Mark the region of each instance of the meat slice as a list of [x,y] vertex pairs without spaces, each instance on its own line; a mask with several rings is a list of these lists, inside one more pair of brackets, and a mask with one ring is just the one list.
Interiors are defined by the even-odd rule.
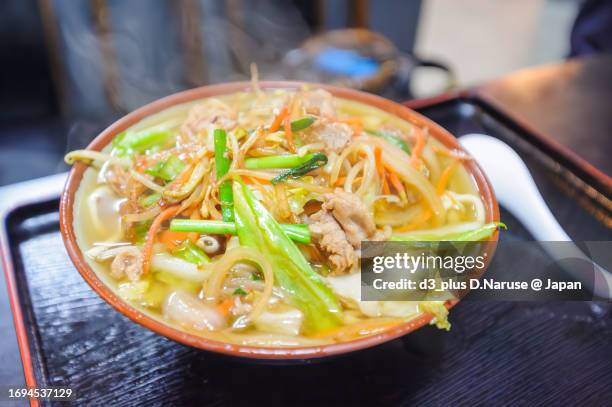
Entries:
[[310,217],[313,222],[309,227],[315,242],[325,253],[329,254],[329,260],[332,266],[332,275],[339,275],[349,273],[353,270],[358,261],[358,256],[356,250],[360,248],[361,241],[369,239],[377,239],[376,227],[372,215],[368,212],[367,208],[356,195],[346,192],[341,189],[336,189],[333,193],[324,195],[325,200],[320,211]]
[[351,128],[346,123],[331,122],[326,119],[318,119],[312,127],[312,129],[305,134],[305,141],[308,143],[322,142],[325,146],[325,150],[328,154],[332,152],[339,153],[347,146],[351,139],[353,132]]
[[314,90],[308,91],[302,93],[301,98],[302,105],[307,113],[319,116],[335,116],[336,114],[335,108],[333,102],[333,98],[332,94],[322,89],[318,89]]
[[373,217],[369,212],[366,206],[356,195],[337,188],[334,193],[326,194],[324,203],[322,209],[331,212],[333,216],[339,223],[346,234],[346,237],[353,247],[358,248],[361,241],[373,238],[376,233],[376,228]]
[[200,130],[204,130],[211,131],[215,128],[222,128],[226,130],[231,130],[237,125],[237,112],[232,108],[223,102],[217,99],[210,99],[193,107],[189,112],[187,118],[181,127],[181,134],[193,140]]
[[139,249],[133,246],[131,246],[118,253],[111,264],[111,274],[114,278],[119,279],[126,275],[130,281],[134,281],[138,280],[143,270],[142,264],[143,262],[143,256]]
[[331,214],[324,210],[321,210],[310,217],[314,222],[309,228],[315,241],[320,248],[329,255],[329,260],[332,266],[331,274],[336,275],[344,274],[350,272],[354,265],[356,265],[358,259],[354,249],[348,241],[345,233]]

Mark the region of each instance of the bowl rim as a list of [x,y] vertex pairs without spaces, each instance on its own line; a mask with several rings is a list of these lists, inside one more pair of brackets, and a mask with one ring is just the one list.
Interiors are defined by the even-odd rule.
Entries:
[[[291,347],[264,347],[226,343],[189,333],[164,323],[144,313],[118,297],[96,274],[86,261],[77,243],[76,236],[73,226],[73,208],[75,196],[87,166],[77,161],[70,171],[60,201],[60,230],[68,254],[76,268],[87,283],[108,303],[119,312],[135,322],[161,335],[180,343],[205,350],[233,356],[257,359],[278,359],[282,360],[319,358],[342,354],[375,346],[395,339],[428,324],[434,317],[430,314],[423,313],[419,316],[380,333],[349,341],[322,345]],[[298,89],[306,85],[313,88],[321,88],[340,98],[351,100],[375,107],[422,127],[427,127],[430,135],[446,146],[466,152],[453,135],[436,123],[407,107],[379,96],[352,89],[321,84],[296,81],[263,81],[258,84],[263,89]],[[249,90],[252,86],[251,82],[230,82],[221,84],[209,85],[176,93],[149,103],[122,117],[106,128],[92,140],[86,149],[101,150],[118,134],[146,117],[178,104],[187,103],[200,99]],[[487,222],[499,221],[499,209],[493,189],[481,168],[472,160],[461,163],[474,180],[485,206]],[[487,257],[485,267],[486,271],[497,245],[499,232],[495,232],[488,244],[487,249],[492,254]],[[446,303],[450,310],[459,300],[453,300]]]

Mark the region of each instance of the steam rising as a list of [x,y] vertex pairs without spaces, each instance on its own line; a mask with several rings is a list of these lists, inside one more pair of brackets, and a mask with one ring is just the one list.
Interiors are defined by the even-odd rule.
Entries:
[[266,0],[216,2],[204,0],[128,2],[98,0],[90,2],[57,1],[53,3],[58,32],[58,50],[63,66],[63,83],[69,115],[79,119],[86,117],[95,120],[123,114],[161,97],[184,89],[206,84],[248,79],[250,63],[256,62],[262,79],[284,79],[292,76],[282,70],[282,59],[289,50],[299,47],[310,32],[299,11],[286,2]]

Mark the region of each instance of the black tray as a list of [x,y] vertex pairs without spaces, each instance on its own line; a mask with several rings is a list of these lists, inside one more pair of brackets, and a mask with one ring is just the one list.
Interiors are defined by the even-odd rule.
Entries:
[[[448,332],[426,327],[403,338],[381,346],[334,359],[298,366],[272,366],[249,363],[186,347],[159,336],[129,321],[100,299],[82,279],[69,261],[58,230],[58,200],[48,190],[44,198],[33,198],[35,182],[24,195],[24,187],[2,190],[3,197],[16,197],[15,202],[27,201],[6,212],[4,222],[19,298],[19,306],[24,315],[28,346],[38,386],[70,386],[77,392],[77,405],[329,405],[356,405],[543,404],[606,405],[612,398],[612,346],[611,303],[573,302],[536,303],[463,301],[451,311],[452,330]],[[594,194],[580,203],[572,198],[589,185],[550,157],[523,142],[520,134],[508,128],[483,106],[470,99],[455,99],[422,110],[456,135],[478,131],[499,137],[513,144],[525,158],[554,213],[571,236],[580,240],[612,240],[612,233],[598,220],[605,209]],[[504,238],[529,239],[529,233],[507,213],[502,212],[502,218],[511,228]],[[14,336],[3,335],[2,349],[14,346]],[[9,377],[11,366],[0,366],[1,377]],[[62,181],[54,177],[58,191]]]

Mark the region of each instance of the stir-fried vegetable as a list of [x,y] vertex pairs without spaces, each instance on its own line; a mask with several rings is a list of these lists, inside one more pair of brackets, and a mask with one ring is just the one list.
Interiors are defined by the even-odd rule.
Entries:
[[248,294],[247,292],[242,289],[242,288],[239,287],[234,290],[233,295],[244,296]]
[[121,157],[130,156],[136,152],[144,152],[155,147],[155,148],[159,148],[168,142],[172,134],[169,130],[163,129],[156,128],[137,132],[126,131],[116,136],[113,140],[112,145],[114,154]]
[[147,274],[150,267],[151,257],[153,253],[153,247],[157,233],[160,228],[162,223],[167,220],[172,218],[176,214],[179,209],[179,206],[172,206],[167,208],[158,215],[153,221],[147,233],[147,238],[143,252],[143,257],[142,268],[143,274]]
[[303,130],[311,126],[316,120],[316,118],[311,116],[308,116],[303,118],[295,120],[291,122],[291,130],[295,132]]
[[139,245],[146,243],[146,239],[147,233],[152,224],[152,220],[147,221],[139,222],[134,224],[132,232],[133,236],[133,242]]
[[314,153],[310,159],[299,165],[295,167],[285,171],[272,179],[270,183],[275,184],[285,181],[289,178],[297,179],[303,176],[309,172],[319,168],[327,164],[328,160],[327,156],[322,153]]
[[448,328],[445,303],[360,301],[361,242],[366,240],[403,241],[417,252],[424,248],[443,255],[465,249],[480,251],[503,224],[485,222],[490,214],[463,161],[470,158],[435,142],[425,127],[355,101],[343,100],[320,88],[262,90],[254,79],[252,95],[244,92],[182,104],[149,116],[117,136],[108,151],[79,150],[66,155],[66,163],[83,162],[91,167],[83,177],[81,193],[75,196],[75,212],[88,229],[83,242],[96,242],[85,254],[114,280],[113,289],[131,304],[162,319],[215,340],[226,340],[245,346],[315,346],[375,335],[420,314],[431,313],[439,327]]
[[195,264],[199,266],[208,263],[210,263],[210,259],[206,253],[192,242],[193,241],[187,239],[182,242],[181,245],[176,247],[172,252],[173,255],[189,262]]
[[236,228],[240,240],[240,244],[254,249],[263,254],[272,264],[275,279],[288,295],[292,303],[304,313],[305,330],[315,332],[331,328],[340,324],[341,307],[331,290],[314,270],[298,248],[290,239],[277,222],[260,202],[256,200],[249,188],[240,181],[235,181],[233,187],[235,203]]
[[[235,235],[237,232],[236,224],[232,222],[202,220],[180,219],[173,219],[170,225],[170,230],[180,232],[194,232],[204,234],[230,234]],[[307,244],[311,242],[311,236],[307,225],[303,224],[279,224],[283,230],[291,239],[300,243]]]
[[[227,143],[227,136],[225,130],[221,129],[216,129],[214,133],[215,159],[217,179],[219,179],[227,174],[231,163],[228,156]],[[219,198],[221,205],[222,217],[224,221],[229,222],[233,221],[234,217],[233,210],[233,202],[231,181],[224,181],[219,187]]]
[[439,234],[433,233],[429,234],[417,233],[395,234],[388,240],[395,241],[479,241],[490,237],[499,227],[507,229],[506,224],[499,222],[491,222],[480,227],[466,232],[446,234]]
[[423,131],[417,127],[415,127],[415,131],[416,141],[411,153],[411,162],[413,166],[418,168],[419,163],[424,149],[426,144],[426,137]]
[[369,130],[368,128],[367,133],[374,136],[379,137],[395,145],[410,155],[411,151],[407,143],[403,140],[389,133],[382,130]]
[[291,168],[305,163],[313,158],[314,154],[307,154],[303,156],[300,156],[296,154],[288,154],[286,155],[271,156],[261,157],[249,158],[244,161],[244,165],[246,169],[262,169],[285,168]]
[[139,200],[139,204],[144,208],[149,208],[158,203],[161,198],[161,194],[159,193],[152,193],[152,194],[144,196],[142,196]]
[[172,181],[184,170],[186,166],[178,157],[172,155],[164,160],[158,162],[154,165],[146,169],[144,172],[148,174],[166,181]]
[[[180,200],[185,198],[193,192],[206,173],[208,165],[207,160],[202,159],[195,167],[192,171],[188,169],[183,172],[175,182],[170,186],[177,186],[177,188],[168,188],[163,191],[163,196],[172,200]],[[188,175],[189,177],[185,183],[183,175]]]

